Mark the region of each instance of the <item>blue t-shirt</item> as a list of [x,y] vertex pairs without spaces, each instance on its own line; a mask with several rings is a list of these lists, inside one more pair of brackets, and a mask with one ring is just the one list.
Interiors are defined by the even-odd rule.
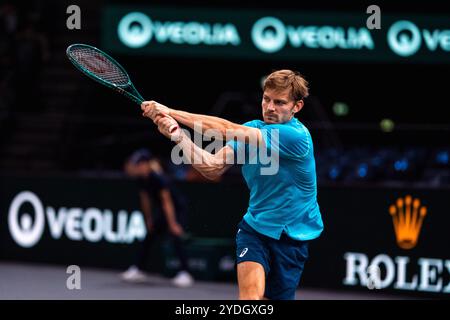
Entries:
[[284,124],[267,124],[260,120],[253,120],[242,125],[260,129],[265,145],[253,145],[231,140],[227,144],[232,147],[235,153],[235,162],[243,164],[242,171],[245,180],[250,190],[249,206],[244,218],[247,223],[258,232],[272,238],[279,239],[284,230],[292,239],[303,240],[310,240],[318,237],[324,228],[317,199],[316,173],[312,139],[308,130],[301,122],[294,118]]

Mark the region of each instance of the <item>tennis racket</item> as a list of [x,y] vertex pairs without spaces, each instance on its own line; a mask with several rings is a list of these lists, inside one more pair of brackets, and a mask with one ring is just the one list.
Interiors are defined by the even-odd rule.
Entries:
[[[120,64],[110,56],[99,49],[89,45],[83,44],[72,44],[67,48],[66,53],[69,59],[75,67],[90,78],[107,87],[125,96],[140,106],[145,100],[133,85],[128,74]],[[169,132],[172,133],[179,127],[174,125],[169,128]]]

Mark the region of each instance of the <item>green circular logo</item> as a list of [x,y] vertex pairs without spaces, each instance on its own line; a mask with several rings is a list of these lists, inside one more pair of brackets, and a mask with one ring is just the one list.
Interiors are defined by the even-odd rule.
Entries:
[[416,53],[419,49],[421,45],[421,36],[420,31],[415,24],[409,21],[403,20],[395,23],[391,26],[387,34],[389,47],[398,55],[405,57],[410,56]]
[[260,50],[267,53],[273,53],[278,51],[282,49],[286,43],[287,37],[285,27],[283,23],[279,19],[272,17],[264,17],[255,22],[251,32],[252,40],[256,47]]
[[124,16],[120,21],[118,25],[118,36],[122,43],[129,47],[134,48],[139,48],[144,46],[151,40],[152,36],[152,22],[150,18],[146,15],[142,13],[138,12],[131,12]]

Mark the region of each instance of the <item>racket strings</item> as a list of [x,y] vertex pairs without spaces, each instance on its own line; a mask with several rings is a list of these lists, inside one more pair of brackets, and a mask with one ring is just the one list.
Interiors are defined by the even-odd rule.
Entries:
[[128,76],[110,60],[100,53],[96,51],[89,48],[73,48],[70,53],[73,58],[84,68],[98,77],[104,80],[117,85],[124,85],[128,84],[129,80]]

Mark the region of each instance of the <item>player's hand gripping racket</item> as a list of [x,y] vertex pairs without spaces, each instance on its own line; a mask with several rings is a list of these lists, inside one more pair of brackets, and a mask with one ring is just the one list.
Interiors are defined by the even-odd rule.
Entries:
[[[84,44],[71,44],[66,51],[67,56],[74,66],[87,76],[105,86],[122,94],[139,105],[141,105],[144,100],[132,83],[129,76],[123,67],[111,57],[97,48]],[[169,128],[169,132],[172,133],[179,127],[175,124]]]

